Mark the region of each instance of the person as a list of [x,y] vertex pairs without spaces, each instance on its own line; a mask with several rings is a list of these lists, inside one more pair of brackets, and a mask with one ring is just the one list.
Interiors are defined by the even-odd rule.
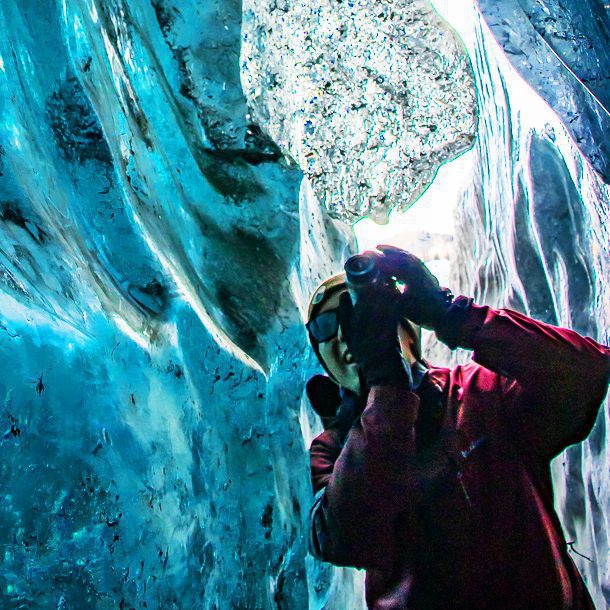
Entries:
[[[608,387],[610,350],[592,339],[532,319],[518,312],[478,305],[465,296],[453,298],[416,256],[396,248],[379,245],[373,259],[385,276],[405,286],[401,291],[390,282],[361,294],[353,306],[343,273],[327,279],[313,294],[306,324],[311,344],[327,375],[316,375],[307,383],[307,394],[325,429],[311,444],[310,456],[314,501],[311,513],[310,551],[323,562],[366,569],[365,594],[369,609],[512,609],[550,610],[595,608],[583,580],[573,562],[554,506],[550,461],[568,446],[582,441],[589,435]],[[417,325],[436,331],[437,337],[451,348],[473,349],[473,362],[451,369],[429,365],[420,354]]]

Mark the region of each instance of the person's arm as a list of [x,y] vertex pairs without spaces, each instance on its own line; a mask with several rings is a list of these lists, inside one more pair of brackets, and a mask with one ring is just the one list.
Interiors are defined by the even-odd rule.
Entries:
[[360,417],[350,429],[343,446],[337,454],[337,443],[327,443],[329,436],[314,443],[311,450],[314,489],[319,492],[312,511],[312,551],[318,556],[332,563],[363,568],[382,568],[392,566],[395,553],[397,515],[408,508],[413,491],[413,457],[415,453],[414,425],[417,418],[419,399],[411,390],[411,375],[402,358],[398,338],[397,292],[380,288],[360,295],[354,306],[347,292],[340,296],[340,316],[342,335],[354,360],[359,365],[361,389],[366,397],[366,405]]
[[498,311],[486,306],[478,306],[464,297],[458,297],[447,311],[445,320],[437,328],[437,336],[452,348],[459,347],[474,350],[473,359],[479,364],[507,378],[505,385],[506,400],[512,407],[523,438],[546,457],[553,457],[569,445],[584,440],[590,432],[595,422],[598,410],[607,391],[610,372],[610,349],[587,337],[583,337],[571,330],[556,327],[537,321],[517,312],[503,309]]
[[436,332],[437,336],[451,348],[461,347],[474,350],[474,361],[505,377],[504,389],[506,402],[516,416],[511,423],[516,423],[533,450],[545,457],[552,457],[570,444],[583,440],[590,432],[607,389],[610,372],[610,349],[589,338],[582,337],[573,331],[538,322],[522,314],[507,310],[496,311],[488,307],[479,307],[464,296],[453,301],[451,293],[442,287],[419,258],[405,251],[389,246],[377,246],[382,253],[378,257],[379,264],[385,272],[403,281],[407,287],[402,296],[403,310],[409,319]]
[[310,451],[312,482],[316,496],[311,513],[311,551],[317,558],[339,565],[367,568],[384,568],[392,565],[396,545],[395,525],[398,514],[406,509],[414,492],[412,459],[415,453],[414,424],[416,420],[419,403],[418,397],[406,387],[380,385],[372,388],[368,396],[367,404],[360,418],[351,429],[343,446],[337,433],[328,429],[313,441]]

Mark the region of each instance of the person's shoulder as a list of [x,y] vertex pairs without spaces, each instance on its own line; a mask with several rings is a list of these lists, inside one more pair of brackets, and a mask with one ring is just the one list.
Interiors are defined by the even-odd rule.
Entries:
[[445,389],[451,386],[463,386],[477,380],[483,380],[490,376],[497,377],[494,373],[474,361],[470,361],[466,363],[457,365],[452,368],[432,366],[429,367],[429,377],[432,382],[440,388]]
[[324,430],[313,439],[310,447],[310,451],[314,449],[331,451],[341,447],[341,440],[339,431],[333,427]]
[[506,384],[512,381],[510,378],[500,374],[472,360],[466,363],[458,365],[450,371],[449,382],[451,386],[458,386],[462,391],[475,390],[478,392],[484,392],[501,391]]
[[428,376],[431,382],[435,385],[441,389],[445,388],[449,382],[452,374],[452,370],[450,368],[437,366],[428,364]]

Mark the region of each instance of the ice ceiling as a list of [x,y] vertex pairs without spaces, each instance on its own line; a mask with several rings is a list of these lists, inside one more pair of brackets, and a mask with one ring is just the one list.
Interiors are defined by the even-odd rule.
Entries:
[[[439,166],[474,144],[474,177],[459,202],[452,262],[452,287],[492,305],[507,305],[609,342],[610,294],[609,150],[610,54],[608,17],[600,1],[460,0],[243,1],[231,0],[24,0],[0,2],[0,363],[4,373],[0,379],[0,607],[5,608],[203,608],[361,608],[361,574],[320,565],[306,554],[305,532],[310,495],[306,449],[318,424],[302,399],[303,382],[315,369],[300,320],[311,288],[355,248],[349,222],[369,212],[382,219],[393,205],[407,207],[431,182]],[[557,503],[577,561],[600,608],[610,603],[607,514],[610,506],[607,404],[589,440],[554,462]],[[450,355],[430,345],[439,362]]]

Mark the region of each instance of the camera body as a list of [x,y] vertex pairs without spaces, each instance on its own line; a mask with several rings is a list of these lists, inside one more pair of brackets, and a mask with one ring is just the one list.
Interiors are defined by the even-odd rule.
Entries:
[[395,279],[383,272],[377,262],[378,255],[373,252],[366,252],[366,253],[354,255],[347,260],[344,267],[346,278],[347,287],[353,304],[357,302],[358,298],[365,293],[378,292],[385,290],[392,289],[397,290]]

